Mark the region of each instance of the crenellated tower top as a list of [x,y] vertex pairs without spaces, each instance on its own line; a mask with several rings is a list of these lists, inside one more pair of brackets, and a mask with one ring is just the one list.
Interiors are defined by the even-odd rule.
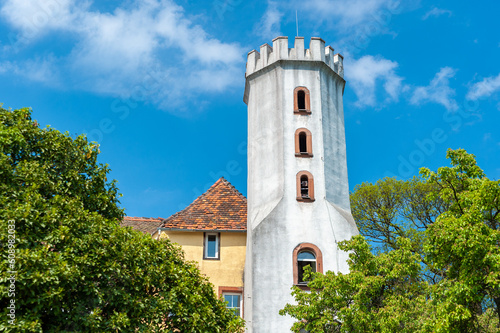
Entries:
[[288,37],[281,37],[274,38],[272,47],[266,43],[260,47],[260,52],[253,50],[247,54],[246,77],[251,75],[272,64],[281,60],[310,61],[318,61],[323,62],[343,79],[343,56],[339,54],[334,54],[334,49],[330,46],[325,47],[325,41],[318,37],[312,37],[310,41],[309,49],[304,49],[304,37],[295,37],[295,43],[294,48],[288,48]]

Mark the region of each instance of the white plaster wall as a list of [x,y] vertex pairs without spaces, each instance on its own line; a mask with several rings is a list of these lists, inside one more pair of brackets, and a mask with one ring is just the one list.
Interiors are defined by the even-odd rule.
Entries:
[[[348,191],[342,98],[343,80],[321,61],[291,61],[281,60],[250,76],[247,80],[249,150],[248,157],[248,210],[247,257],[245,271],[245,318],[248,332],[260,333],[277,332],[290,332],[293,318],[280,316],[278,312],[288,303],[292,303],[291,288],[293,281],[293,269],[292,254],[295,247],[302,242],[314,243],[322,251],[324,271],[330,270],[348,272],[346,263],[347,255],[338,250],[337,242],[358,233],[356,226],[350,214]],[[315,202],[297,202],[296,197],[296,174],[302,170],[310,171],[314,178]],[[295,158],[294,134],[296,129],[301,127],[308,128],[312,132],[313,158]],[[294,115],[293,110],[293,91],[298,85],[309,88],[312,115]]]
[[[252,184],[247,188],[248,206],[247,229],[252,230],[251,226],[256,225],[271,212],[283,196],[283,131],[282,108],[281,102],[283,91],[278,83],[282,81],[281,70],[275,66],[271,66],[264,70],[252,80],[247,82],[247,89],[252,92],[247,96],[249,105],[248,114],[248,184]],[[247,241],[244,288],[245,295],[244,314],[250,333],[254,306],[252,300],[253,280],[252,276],[253,270],[253,250],[252,233],[247,231]]]

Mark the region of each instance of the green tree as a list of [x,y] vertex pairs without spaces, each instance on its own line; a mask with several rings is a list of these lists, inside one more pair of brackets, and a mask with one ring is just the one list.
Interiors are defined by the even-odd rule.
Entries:
[[411,250],[420,255],[424,269],[421,274],[433,283],[441,279],[442,272],[433,267],[428,267],[423,248],[426,230],[435,221],[437,217],[448,209],[449,203],[435,195],[439,190],[438,185],[427,181],[423,178],[416,176],[408,180],[398,180],[394,178],[385,178],[374,183],[365,183],[356,186],[350,197],[352,213],[361,234],[366,237],[369,242],[375,246],[375,252],[387,252],[398,248],[397,241],[400,236],[411,240]]
[[364,236],[381,251],[389,251],[397,248],[397,237],[411,238],[413,251],[422,254],[423,236],[428,226],[432,224],[439,215],[447,210],[448,206],[447,202],[436,196],[430,197],[429,194],[434,193],[438,190],[437,185],[430,183],[419,177],[408,180],[398,180],[394,178],[385,178],[374,183],[364,183],[357,185],[350,196],[351,210],[360,232]]
[[[350,252],[350,273],[345,275],[328,272],[324,275],[317,273],[311,274],[310,294],[295,287],[293,294],[298,304],[286,306],[281,313],[290,315],[298,320],[292,328],[297,332],[303,328],[313,332],[500,332],[500,237],[499,230],[500,182],[489,180],[477,165],[474,156],[463,150],[448,150],[447,156],[453,166],[440,168],[436,173],[424,168],[421,172],[422,178],[404,182],[388,179],[379,182],[375,185],[363,184],[351,198],[356,215],[361,216],[360,229],[372,241],[377,240],[382,244],[376,254],[371,253],[367,244],[360,235],[341,244],[340,249]],[[430,279],[428,272],[435,274]]]
[[500,181],[489,180],[481,169],[477,165],[474,156],[461,149],[454,151],[449,149],[447,156],[451,161],[452,166],[439,168],[435,173],[424,167],[421,172],[428,182],[437,186],[439,190],[431,197],[438,197],[449,204],[448,210],[442,213],[427,230],[424,248],[429,265],[443,271],[443,279],[433,285],[432,301],[436,304],[437,311],[430,323],[435,332],[469,331],[478,329],[479,318],[488,309],[496,312],[497,322],[500,316]]
[[[49,127],[42,129],[31,118],[31,111],[27,109],[11,111],[0,108],[0,221],[1,225],[0,246],[2,255],[0,265],[1,310],[0,331],[25,332],[57,331],[66,332],[154,332],[158,331],[177,332],[235,332],[242,329],[242,321],[225,308],[224,303],[216,298],[211,285],[200,273],[194,264],[185,262],[181,250],[168,241],[159,242],[130,229],[118,227],[124,213],[118,205],[118,191],[114,181],[107,181],[108,166],[97,163],[98,145],[88,143],[84,136],[73,138]],[[9,308],[15,307],[15,322]]]

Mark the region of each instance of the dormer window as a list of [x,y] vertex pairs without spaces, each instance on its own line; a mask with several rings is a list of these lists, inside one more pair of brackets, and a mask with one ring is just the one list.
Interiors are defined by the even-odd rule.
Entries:
[[297,201],[310,202],[314,201],[314,182],[312,174],[307,171],[300,171],[297,175]]
[[295,88],[294,93],[294,113],[299,114],[304,114],[306,115],[311,113],[310,106],[310,95],[309,90],[305,87],[300,86],[300,87]]
[[298,157],[311,157],[313,156],[312,151],[312,139],[311,132],[305,128],[301,128],[296,130],[295,135],[295,156]]

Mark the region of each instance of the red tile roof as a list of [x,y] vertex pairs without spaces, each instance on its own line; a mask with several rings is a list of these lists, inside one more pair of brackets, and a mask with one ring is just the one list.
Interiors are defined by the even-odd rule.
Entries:
[[162,228],[170,229],[191,230],[219,230],[246,231],[247,213],[247,199],[226,180],[221,177],[215,184],[183,210],[171,216],[163,221]]
[[133,217],[125,216],[123,220],[120,224],[120,226],[125,227],[131,226],[135,230],[151,235],[155,233],[161,224],[164,219],[157,218]]

